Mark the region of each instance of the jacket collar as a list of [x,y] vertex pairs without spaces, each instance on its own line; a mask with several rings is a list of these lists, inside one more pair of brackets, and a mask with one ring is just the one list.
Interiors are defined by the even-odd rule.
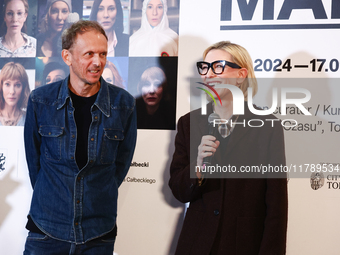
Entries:
[[[94,105],[96,105],[102,113],[108,117],[110,116],[110,101],[108,85],[102,77],[100,79],[100,83],[101,85],[95,102]],[[58,101],[57,110],[60,110],[66,103],[68,98],[70,98],[70,94],[68,86],[69,79],[70,77],[69,76],[63,80],[58,96]]]

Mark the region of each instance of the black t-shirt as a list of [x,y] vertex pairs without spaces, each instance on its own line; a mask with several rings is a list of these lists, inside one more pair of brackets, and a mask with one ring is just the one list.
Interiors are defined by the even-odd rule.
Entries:
[[88,158],[87,150],[88,148],[88,135],[89,129],[92,119],[91,108],[97,98],[97,94],[89,97],[82,97],[75,94],[70,91],[72,102],[75,109],[74,114],[75,121],[77,129],[77,139],[75,157],[78,168],[81,169],[86,165]]

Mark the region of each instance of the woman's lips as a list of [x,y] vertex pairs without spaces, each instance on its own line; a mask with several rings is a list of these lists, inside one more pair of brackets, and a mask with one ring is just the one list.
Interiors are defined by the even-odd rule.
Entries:
[[150,101],[156,101],[157,98],[155,97],[148,97],[147,100]]

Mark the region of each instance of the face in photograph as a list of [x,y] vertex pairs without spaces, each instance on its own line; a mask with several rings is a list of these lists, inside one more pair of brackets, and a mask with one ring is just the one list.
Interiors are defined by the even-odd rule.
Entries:
[[140,88],[142,95],[142,97],[144,101],[147,106],[158,106],[163,96],[163,85],[166,81],[165,75],[164,73],[160,68],[156,67],[152,67],[148,69],[142,74],[142,77],[140,83]]
[[67,4],[65,2],[61,1],[57,1],[51,5],[49,12],[49,20],[48,18],[49,25],[54,31],[58,32],[62,31],[64,25],[67,18],[69,14],[69,8]]
[[24,67],[19,63],[9,62],[5,64],[1,70],[0,77],[0,110],[15,108],[18,110],[20,110],[26,107],[27,101],[30,91],[28,77],[27,73]]
[[116,4],[114,0],[102,0],[100,4],[98,10],[97,16],[97,20],[101,26],[102,26],[105,31],[110,31],[113,27],[116,21],[117,9]]
[[16,79],[8,79],[3,81],[2,92],[3,90],[3,97],[6,105],[11,107],[15,107],[18,103],[18,102],[21,97],[23,86],[20,80]]
[[64,70],[60,69],[56,69],[48,73],[47,78],[46,76],[45,84],[48,84],[62,80],[66,77],[66,72],[65,74]]
[[150,25],[153,27],[157,26],[161,21],[163,16],[164,10],[163,3],[160,1],[162,0],[150,0],[147,6],[146,13],[147,18]]
[[5,12],[4,20],[6,24],[7,28],[7,33],[20,33],[23,26],[27,18],[27,12],[26,14],[24,3],[20,0],[12,0],[7,4]]

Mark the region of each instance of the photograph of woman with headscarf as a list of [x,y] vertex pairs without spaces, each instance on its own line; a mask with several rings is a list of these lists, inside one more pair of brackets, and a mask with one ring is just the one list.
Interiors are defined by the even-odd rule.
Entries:
[[105,31],[108,38],[108,55],[106,55],[110,57],[117,56],[128,56],[129,39],[129,35],[123,33],[124,29],[123,22],[123,12],[121,2],[120,0],[94,0],[89,20],[93,20],[98,21]]
[[0,57],[36,57],[36,39],[26,34],[26,21],[28,14],[29,6],[27,0],[5,0],[3,5],[4,21],[2,26],[5,32],[0,38]]
[[3,66],[0,75],[0,126],[23,126],[25,122],[25,112],[30,91],[28,76],[24,67],[20,63],[10,62]]
[[59,40],[67,19],[69,15],[72,11],[72,5],[71,0],[47,0],[44,17],[40,25],[40,33],[37,37],[37,57],[45,57],[60,56],[58,45]]
[[172,30],[169,26],[169,22],[167,14],[168,8],[167,4],[167,0],[144,0],[142,10],[142,15],[141,24],[141,28],[130,36],[129,56],[178,56],[178,34]]

